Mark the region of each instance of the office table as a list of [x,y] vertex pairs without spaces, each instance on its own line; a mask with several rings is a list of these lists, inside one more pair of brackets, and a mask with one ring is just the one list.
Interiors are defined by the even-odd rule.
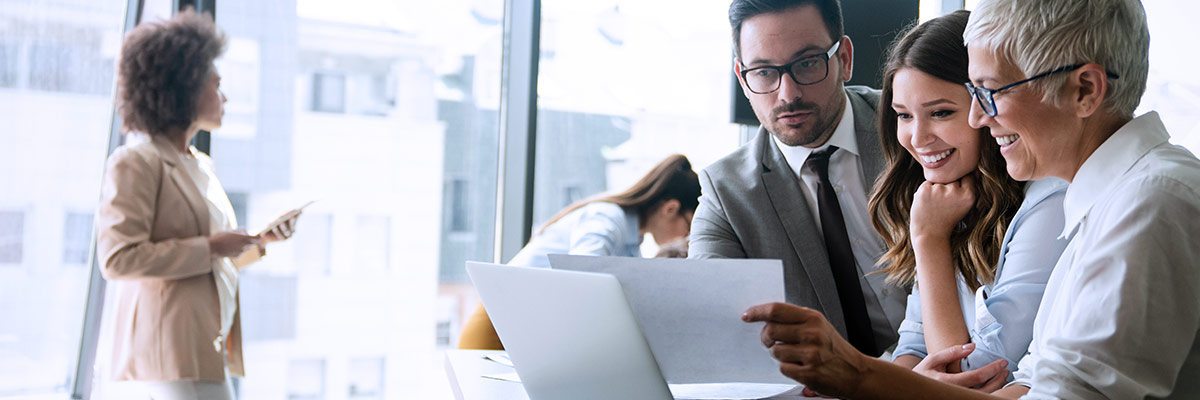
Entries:
[[484,358],[493,354],[505,354],[505,351],[483,350],[447,350],[445,368],[456,400],[528,400],[528,396],[520,383],[504,381],[481,377],[486,374],[503,374],[516,372],[513,368]]
[[[452,388],[456,400],[529,400],[528,396],[520,383],[481,377],[485,375],[508,374],[516,373],[513,368],[485,358],[490,355],[506,354],[504,351],[484,350],[447,350],[445,364],[447,376]],[[769,398],[774,399],[800,399],[798,387],[794,392],[785,393]]]

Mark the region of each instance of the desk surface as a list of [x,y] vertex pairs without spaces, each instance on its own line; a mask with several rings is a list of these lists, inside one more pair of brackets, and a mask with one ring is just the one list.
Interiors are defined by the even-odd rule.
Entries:
[[528,396],[520,383],[504,381],[481,377],[486,374],[503,374],[515,372],[514,368],[483,358],[491,354],[504,354],[504,351],[474,350],[447,350],[446,355],[446,372],[455,396],[456,400],[528,400]]
[[[485,375],[516,373],[513,368],[484,358],[493,354],[504,354],[504,351],[478,350],[447,350],[445,368],[456,400],[529,400],[528,396],[520,383],[481,377]],[[800,399],[800,391],[801,387],[797,386],[786,392],[780,390],[772,391],[767,399]],[[702,399],[712,395],[710,390],[705,390]],[[692,387],[687,393],[696,394],[696,387]],[[735,394],[746,394],[742,387]],[[717,396],[714,398],[730,398],[726,396]],[[792,385],[784,385],[786,389]],[[677,389],[672,385],[673,392]]]

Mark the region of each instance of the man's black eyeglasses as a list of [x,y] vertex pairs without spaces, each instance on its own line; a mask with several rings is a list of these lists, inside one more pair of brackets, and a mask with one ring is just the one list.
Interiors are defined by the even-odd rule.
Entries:
[[840,41],[836,41],[830,49],[823,53],[818,55],[802,58],[782,66],[766,66],[746,69],[744,65],[741,74],[743,80],[750,91],[757,94],[765,94],[773,92],[780,87],[782,76],[786,73],[798,85],[811,85],[823,81],[828,75],[828,61],[839,49]]

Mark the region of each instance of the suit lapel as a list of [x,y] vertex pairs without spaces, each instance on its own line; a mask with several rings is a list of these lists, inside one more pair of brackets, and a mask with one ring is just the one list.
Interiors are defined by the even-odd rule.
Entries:
[[[782,154],[771,139],[770,134],[761,128],[756,138],[762,163],[762,178],[764,187],[799,261],[799,265],[790,265],[785,272],[785,282],[799,282],[808,281],[815,292],[826,317],[844,336],[845,324],[840,301],[836,288],[821,234],[817,229],[817,221],[813,220],[810,208],[800,186],[800,180],[788,165]],[[788,292],[805,288],[787,287]]]
[[854,112],[855,133],[856,141],[860,153],[859,157],[864,187],[870,194],[874,186],[874,182],[879,175],[884,165],[884,160],[878,135],[876,108],[863,99],[859,94],[850,91],[846,91]]
[[183,161],[178,151],[172,147],[165,138],[155,136],[152,141],[163,158],[165,165],[166,173],[183,194],[186,201],[190,207],[196,222],[203,236],[210,236],[209,210],[205,200],[196,185],[194,180],[181,164]]
[[[853,105],[856,140],[860,154],[859,158],[864,187],[870,195],[873,191],[874,185],[886,164],[881,148],[877,122],[877,99],[870,99],[854,90],[847,90],[847,95]],[[880,310],[887,317],[890,327],[896,327],[904,316],[904,311],[906,296],[900,294],[908,291],[891,285],[886,282],[886,276],[882,274],[869,274],[874,271],[862,271],[872,291],[863,293],[869,310]],[[872,322],[876,330],[877,340],[882,347],[890,346],[895,336],[880,336],[880,332],[895,333],[895,329],[885,329],[881,331],[880,326],[885,321],[877,321],[873,315]]]

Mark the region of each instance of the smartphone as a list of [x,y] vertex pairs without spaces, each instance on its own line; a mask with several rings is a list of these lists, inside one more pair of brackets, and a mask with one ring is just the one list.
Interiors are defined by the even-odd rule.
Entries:
[[292,210],[268,224],[263,230],[260,231],[255,235],[260,236],[273,230],[279,226],[279,225],[301,213],[301,211],[315,202],[315,200],[306,203],[300,207]]

